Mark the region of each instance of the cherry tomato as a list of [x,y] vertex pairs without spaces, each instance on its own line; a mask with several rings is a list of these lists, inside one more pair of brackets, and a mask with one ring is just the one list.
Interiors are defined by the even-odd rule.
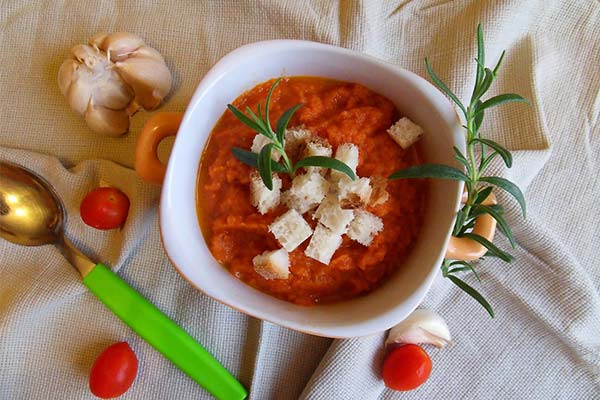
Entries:
[[428,355],[420,346],[413,344],[406,344],[392,349],[387,355],[384,361],[383,366],[382,374],[385,385],[391,389],[401,391],[408,391],[416,388],[425,382],[428,378],[431,372],[432,364]]
[[86,195],[80,206],[80,214],[84,223],[97,229],[105,230],[117,228],[123,224],[127,217],[130,203],[128,198],[124,193],[117,189],[108,187],[101,187],[93,190]]
[[91,392],[96,396],[105,399],[117,397],[126,392],[130,387],[135,379],[138,368],[138,360],[135,354],[129,345],[125,342],[120,342],[107,347],[97,358],[92,367],[90,374],[89,384]]

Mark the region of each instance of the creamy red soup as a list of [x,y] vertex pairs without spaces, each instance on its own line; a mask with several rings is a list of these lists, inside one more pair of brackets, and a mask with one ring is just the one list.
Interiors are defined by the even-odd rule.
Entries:
[[[416,240],[423,218],[426,183],[420,180],[396,180],[388,182],[389,200],[383,204],[366,209],[383,219],[384,228],[367,248],[344,235],[341,247],[336,251],[328,266],[306,256],[304,252],[309,239],[290,253],[290,275],[288,279],[265,279],[255,271],[252,259],[258,254],[281,247],[267,227],[276,218],[288,209],[282,204],[262,216],[251,203],[249,184],[252,168],[240,162],[232,155],[231,148],[236,146],[249,150],[256,133],[242,123],[230,112],[226,110],[213,129],[202,156],[197,188],[197,205],[200,226],[213,256],[233,275],[247,284],[273,296],[299,305],[311,305],[345,300],[370,292],[403,264]],[[302,126],[329,141],[334,151],[342,143],[353,143],[359,148],[359,162],[356,173],[360,176],[387,176],[396,170],[420,163],[419,145],[415,145],[405,150],[398,146],[387,133],[387,129],[401,116],[391,101],[359,84],[314,77],[292,77],[282,80],[275,90],[271,100],[271,122],[273,126],[284,111],[299,103],[303,103],[290,122],[289,127]],[[256,109],[259,103],[264,104],[267,93],[273,82],[269,80],[240,95],[233,103],[239,109]],[[292,184],[289,176],[280,174],[284,190]],[[316,222],[307,215],[305,219],[314,229]]]

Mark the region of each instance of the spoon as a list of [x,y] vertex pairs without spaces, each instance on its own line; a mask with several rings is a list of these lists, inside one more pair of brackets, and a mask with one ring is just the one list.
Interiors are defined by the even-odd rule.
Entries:
[[64,235],[66,213],[62,202],[49,183],[34,173],[18,165],[0,161],[0,237],[18,245],[33,246],[52,244],[56,246],[70,263],[78,270],[82,277],[84,285],[117,316],[157,350],[200,385],[219,399],[244,399],[247,395],[245,388],[208,352],[179,326],[144,298],[116,274],[103,264],[93,262],[76,248]]

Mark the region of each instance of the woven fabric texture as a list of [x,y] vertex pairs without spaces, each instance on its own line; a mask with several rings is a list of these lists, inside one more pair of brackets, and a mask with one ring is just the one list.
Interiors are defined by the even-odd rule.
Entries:
[[[595,1],[522,0],[274,1],[6,1],[0,6],[0,159],[24,164],[51,182],[65,202],[68,213],[67,235],[88,255],[111,266],[123,278],[198,339],[249,388],[252,399],[600,399],[600,235],[600,179],[600,4]],[[425,76],[423,60],[427,55],[438,74],[464,99],[468,97],[474,80],[475,29],[479,21],[483,25],[489,64],[506,48],[508,54],[493,93],[516,92],[530,99],[530,106],[511,105],[488,112],[482,130],[514,152],[514,167],[507,171],[496,165],[497,173],[517,182],[526,192],[529,216],[523,221],[512,199],[500,194],[518,241],[515,263],[505,264],[491,258],[479,263],[482,290],[495,308],[497,317],[491,320],[481,307],[446,280],[437,278],[423,305],[441,313],[447,319],[455,344],[444,350],[430,349],[434,369],[428,383],[411,393],[387,391],[380,378],[383,334],[348,340],[332,340],[305,335],[248,317],[203,296],[184,281],[171,266],[160,243],[157,215],[159,188],[142,182],[131,168],[136,137],[150,113],[140,112],[133,117],[130,133],[122,138],[101,137],[90,132],[83,120],[70,110],[56,83],[57,70],[71,47],[99,31],[129,31],[139,34],[163,54],[175,78],[173,91],[160,111],[183,111],[201,78],[217,60],[240,45],[261,40],[283,38],[313,40],[358,50]],[[142,361],[135,384],[123,399],[209,399],[209,395],[151,348],[101,305],[81,284],[78,274],[53,247],[24,248],[0,240],[0,399],[91,399],[86,377],[96,355],[110,342],[128,340]],[[79,202],[85,193],[102,183],[122,188],[131,200],[130,216],[124,230],[102,232],[85,227],[78,216]],[[508,247],[506,240],[498,236],[498,244]]]

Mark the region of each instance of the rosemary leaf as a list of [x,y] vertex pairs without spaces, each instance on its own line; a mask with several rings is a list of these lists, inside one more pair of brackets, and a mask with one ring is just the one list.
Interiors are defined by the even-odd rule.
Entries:
[[474,138],[472,142],[479,142],[484,144],[496,151],[504,161],[506,166],[510,169],[512,166],[512,161],[513,161],[511,153],[506,149],[498,143],[489,139],[481,138]]
[[276,135],[279,142],[283,145],[285,144],[285,131],[293,115],[297,110],[304,105],[300,103],[292,107],[284,112],[277,122],[276,127]]
[[422,164],[397,171],[390,175],[388,179],[413,178],[431,178],[446,179],[462,181],[469,181],[469,177],[459,170],[453,167],[441,164]]
[[491,306],[479,292],[462,280],[455,276],[449,274],[447,277],[456,285],[468,294],[483,306],[492,318],[494,318],[494,312]]
[[435,85],[451,99],[461,110],[466,117],[467,112],[464,106],[460,101],[456,95],[445,85],[433,70],[430,66],[427,58],[425,58],[425,63],[426,69],[428,73]]
[[479,204],[486,200],[488,198],[491,193],[493,189],[493,187],[489,186],[488,187],[480,188],[477,195],[476,199],[474,201],[475,204]]
[[312,156],[301,159],[297,162],[294,167],[294,173],[298,169],[302,167],[312,166],[317,167],[322,167],[336,170],[344,173],[353,180],[356,180],[356,175],[350,167],[344,163],[334,158],[322,156]]
[[526,217],[526,208],[525,199],[523,194],[517,185],[508,180],[504,178],[491,176],[478,178],[481,181],[486,182],[494,185],[506,191],[512,195],[517,201],[520,205],[523,217]]
[[519,102],[528,103],[528,100],[517,94],[511,93],[506,93],[508,94],[503,94],[492,97],[487,100],[480,105],[476,107],[475,115],[477,115],[484,112],[484,110],[493,107],[508,103],[515,102]]
[[496,76],[502,62],[504,58],[506,52],[504,49],[493,71],[494,75]]
[[259,173],[263,182],[268,189],[271,190],[273,189],[272,174],[271,161],[272,161],[271,157],[272,151],[274,144],[270,143],[263,147],[258,157],[258,167]]
[[242,112],[234,106],[232,104],[228,104],[227,106],[230,111],[243,123],[250,128],[255,131],[264,134],[261,126],[248,117]]
[[454,261],[450,263],[450,267],[452,267],[456,265],[463,265],[463,267],[452,268],[449,272],[449,273],[453,273],[466,271],[468,270],[472,272],[479,282],[481,282],[481,280],[478,274],[474,268],[472,264],[466,261],[458,260],[460,261]]
[[[258,169],[258,154],[238,147],[232,147],[231,151],[236,159],[245,164]],[[282,165],[271,159],[271,167],[272,171],[279,172],[284,172],[285,169]]]
[[485,247],[488,251],[496,256],[506,262],[511,262],[515,258],[508,253],[500,249],[491,242],[485,238],[477,234],[471,233],[465,233],[460,237],[468,238],[473,240],[479,243]]
[[508,239],[513,249],[517,246],[511,229],[510,227],[504,218],[503,213],[498,211],[498,209],[493,207],[480,204],[475,206],[475,209],[481,210],[484,214],[488,214],[494,218],[497,222],[500,230]]

